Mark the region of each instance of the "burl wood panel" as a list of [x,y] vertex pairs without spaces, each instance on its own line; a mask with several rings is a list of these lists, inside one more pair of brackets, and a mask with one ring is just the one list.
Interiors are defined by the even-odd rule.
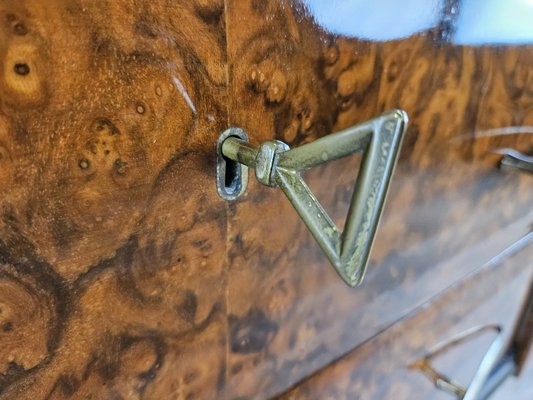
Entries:
[[226,66],[223,3],[147,1],[34,1],[0,1],[0,399],[213,398],[225,364],[227,323],[225,301],[226,205],[214,191],[214,142],[226,124]]
[[[531,177],[504,174],[495,168],[498,158],[489,152],[493,147],[510,147],[528,151],[533,150],[532,134],[498,135],[521,126],[526,132],[533,123],[533,52],[531,48],[459,47],[440,42],[433,32],[398,41],[380,44],[329,35],[316,26],[304,8],[291,1],[229,1],[227,10],[230,124],[243,127],[255,143],[274,137],[296,146],[394,108],[405,108],[411,119],[365,282],[355,291],[343,286],[281,193],[252,182],[247,197],[231,207],[229,217],[230,239],[233,244],[229,254],[228,303],[230,326],[227,393],[229,397],[268,398],[322,367],[389,326],[430,298],[496,256],[531,230],[533,190]],[[337,222],[342,223],[355,179],[358,158],[354,158],[308,172],[304,177]]]
[[[526,48],[468,48],[439,43],[429,34],[382,44],[332,36],[316,25],[300,3],[283,1],[166,1],[0,0],[0,399],[152,399],[265,398],[278,394],[396,321],[513,244],[531,229],[533,192],[531,177],[503,173],[494,168],[498,159],[487,151],[496,145],[531,151],[531,135],[485,136],[502,128],[533,125],[532,52]],[[251,182],[247,196],[234,204],[218,199],[215,183],[215,145],[219,132],[234,124],[245,128],[254,142],[276,137],[295,145],[374,116],[395,106],[406,109],[412,120],[366,280],[362,288],[350,290],[339,280],[282,194]],[[357,167],[354,158],[313,171],[305,177],[337,221],[343,219]]]
[[[328,400],[359,399],[363,400],[382,399],[407,400],[416,399],[449,400],[452,396],[434,388],[432,383],[419,371],[409,367],[417,360],[426,355],[428,350],[437,344],[471,328],[491,324],[500,325],[503,329],[502,334],[509,340],[523,300],[533,279],[533,241],[529,241],[529,246],[513,257],[502,262],[493,263],[454,287],[445,295],[433,300],[420,312],[407,318],[363,345],[332,365],[314,375],[296,388],[280,396],[278,400]],[[495,332],[489,332],[466,340],[433,360],[433,366],[449,377],[467,387],[489,345],[495,338]],[[519,380],[510,376],[491,398],[495,400],[515,399],[520,400],[530,399],[533,392],[531,381],[533,374],[533,357],[529,363],[530,369],[524,371]]]

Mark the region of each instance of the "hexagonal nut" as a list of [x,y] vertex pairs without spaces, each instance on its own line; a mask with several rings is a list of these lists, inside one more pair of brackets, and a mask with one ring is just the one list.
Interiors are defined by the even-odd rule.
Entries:
[[260,145],[256,158],[255,174],[258,181],[266,186],[275,187],[277,186],[274,179],[277,157],[276,158],[277,153],[289,150],[288,145],[280,141],[267,141]]

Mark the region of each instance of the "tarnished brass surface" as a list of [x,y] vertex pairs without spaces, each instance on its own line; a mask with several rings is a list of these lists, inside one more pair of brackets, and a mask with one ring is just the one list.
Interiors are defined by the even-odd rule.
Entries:
[[[255,169],[258,181],[267,186],[280,187],[286,195],[318,243],[341,278],[350,286],[354,287],[361,284],[384,205],[386,196],[408,121],[406,113],[400,110],[395,110],[367,122],[324,137],[308,144],[292,149],[281,141],[268,141],[261,144],[258,149],[253,149],[247,142],[224,133],[225,138],[219,150],[223,156]],[[363,152],[362,164],[351,199],[343,231],[339,230],[300,176],[301,171],[347,156],[356,152]],[[256,224],[260,225],[262,221],[259,217]],[[333,191],[335,182],[331,182]]]

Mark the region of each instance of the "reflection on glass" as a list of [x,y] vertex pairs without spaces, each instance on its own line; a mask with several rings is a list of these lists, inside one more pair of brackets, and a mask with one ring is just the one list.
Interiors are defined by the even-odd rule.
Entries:
[[316,21],[330,32],[350,36],[375,40],[388,40],[405,37],[417,32],[428,29],[436,25],[441,9],[440,0],[351,0],[304,0]]
[[[430,29],[436,26],[441,18],[444,8],[444,0],[372,0],[303,0],[318,23],[332,33],[380,41],[404,38],[413,34]],[[533,0],[462,0],[458,5],[457,16],[455,23],[456,31],[452,39],[453,43],[464,44],[514,44],[533,43]]]
[[533,43],[533,0],[463,0],[460,13],[457,22],[457,29],[454,42],[462,44],[511,43]]

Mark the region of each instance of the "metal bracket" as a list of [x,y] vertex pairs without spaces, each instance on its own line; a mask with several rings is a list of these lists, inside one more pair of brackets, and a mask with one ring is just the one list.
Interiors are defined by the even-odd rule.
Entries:
[[[336,271],[347,284],[354,287],[362,282],[376,231],[382,212],[391,177],[396,163],[408,120],[407,114],[401,110],[393,110],[379,117],[322,138],[294,149],[279,141],[269,141],[262,143],[258,149],[243,139],[231,134],[236,128],[231,128],[223,133],[219,141],[219,174],[224,169],[220,164],[235,161],[248,167],[254,168],[257,180],[267,186],[281,188],[323,250]],[[341,232],[329,217],[300,176],[300,172],[318,165],[347,156],[356,152],[363,152],[361,167],[349,208],[344,230]],[[225,199],[235,199],[242,191],[236,196],[223,196],[228,190],[220,184],[232,181],[232,177],[218,175],[218,193]]]

